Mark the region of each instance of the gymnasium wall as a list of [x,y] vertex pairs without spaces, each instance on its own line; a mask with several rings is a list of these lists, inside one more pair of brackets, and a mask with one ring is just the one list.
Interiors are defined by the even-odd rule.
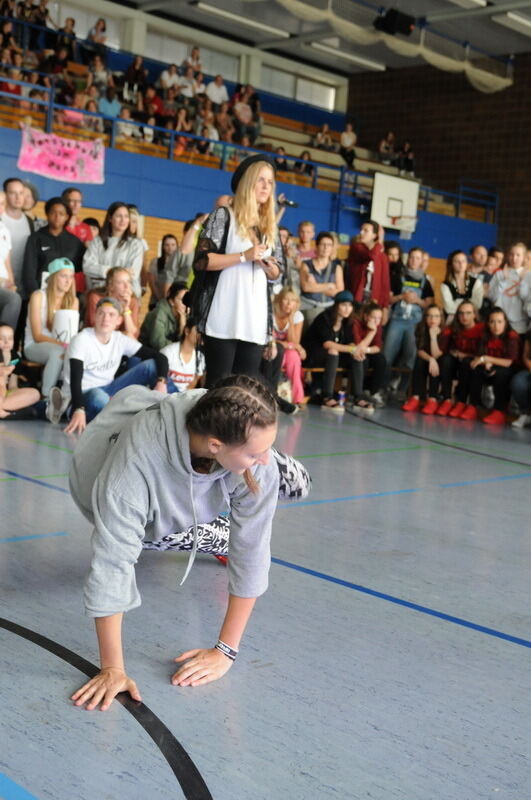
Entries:
[[531,78],[531,54],[516,55],[514,81],[512,88],[492,94],[485,94],[473,89],[464,77],[425,66],[351,76],[348,111],[360,120],[359,136],[360,146],[376,149],[379,142],[388,130],[395,131],[399,145],[405,138],[410,139],[419,164],[417,172],[426,184],[448,191],[456,191],[461,180],[466,178],[483,180],[495,185],[500,194],[499,243],[504,246],[519,239],[529,240],[529,209],[531,199],[529,131],[531,127],[531,108],[528,97]]
[[[114,199],[137,205],[144,215],[182,221],[194,216],[196,212],[209,212],[217,195],[230,192],[230,174],[222,171],[146,156],[108,149],[106,153],[106,183],[100,186],[82,185],[85,206],[104,210]],[[411,241],[400,241],[404,249],[415,244],[427,249],[434,258],[445,258],[449,250],[469,247],[479,241],[488,245],[495,244],[496,228],[492,225],[420,211],[417,232]],[[295,232],[299,221],[307,219],[314,221],[317,230],[336,229],[336,196],[331,193],[283,183],[281,187],[287,197],[299,203],[299,208],[286,210],[283,223]],[[2,179],[19,174],[16,165],[20,143],[20,131],[0,128],[0,175]],[[47,198],[60,194],[67,184],[31,174],[25,174],[37,186],[42,198]],[[360,214],[342,211],[338,231],[350,237],[357,232],[362,221]]]

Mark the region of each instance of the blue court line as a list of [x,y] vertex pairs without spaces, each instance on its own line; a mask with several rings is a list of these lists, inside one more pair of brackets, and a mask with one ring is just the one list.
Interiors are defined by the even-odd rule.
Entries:
[[359,585],[277,558],[272,556],[272,562],[294,570],[353,590],[421,613],[482,633],[531,649],[531,641],[517,637],[441,612]]
[[66,494],[70,494],[69,490],[64,488],[53,485],[41,480],[23,475],[13,471],[0,468],[0,473],[3,473],[11,477],[17,478],[54,490]]
[[512,480],[527,478],[531,477],[531,473],[516,474],[518,475],[503,476],[492,478],[479,479],[457,483],[439,484],[439,488],[451,488],[460,487],[478,484]]
[[28,535],[9,537],[0,537],[0,543],[7,542],[16,542],[30,540],[53,537],[61,536],[65,536],[69,535],[68,532],[61,531],[52,533],[40,534]]
[[0,772],[0,797],[4,800],[37,800],[36,797],[28,792],[23,788],[10,779],[4,774]]

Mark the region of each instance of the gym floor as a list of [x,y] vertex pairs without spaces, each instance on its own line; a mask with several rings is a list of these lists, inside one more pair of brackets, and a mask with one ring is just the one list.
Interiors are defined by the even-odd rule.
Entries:
[[186,584],[179,589],[187,554],[143,552],[136,571],[144,604],[126,616],[124,636],[128,672],[138,683],[145,704],[115,702],[108,712],[87,712],[73,706],[68,697],[95,671],[98,658],[93,622],[83,613],[82,584],[90,559],[90,528],[69,497],[67,476],[73,443],[59,428],[40,422],[0,423],[0,487],[2,528],[0,535],[0,694],[2,705],[2,745],[0,751],[0,798],[6,800],[164,800],[186,797],[195,800],[311,800],[363,798],[382,800],[529,800],[531,765],[529,662],[531,642],[530,563],[531,430],[516,431],[384,409],[369,421],[310,408],[295,417],[282,419],[277,446],[301,458],[311,471],[314,489],[305,502],[279,505],[274,524],[270,589],[258,602],[233,669],[220,681],[198,689],[172,687],[173,658],[190,647],[209,646],[216,640],[226,601],[226,568],[212,557],[199,556]]

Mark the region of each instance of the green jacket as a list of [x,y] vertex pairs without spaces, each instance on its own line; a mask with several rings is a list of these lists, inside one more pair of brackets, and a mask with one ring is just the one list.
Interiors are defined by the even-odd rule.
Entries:
[[155,308],[147,314],[142,325],[139,338],[141,343],[154,349],[159,350],[165,346],[174,342],[178,339],[180,332],[178,326],[178,320],[176,319],[170,306],[166,299],[161,299],[157,304]]

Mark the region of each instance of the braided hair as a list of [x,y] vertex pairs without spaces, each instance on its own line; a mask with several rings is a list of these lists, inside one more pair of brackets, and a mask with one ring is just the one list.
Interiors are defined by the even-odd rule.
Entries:
[[[237,446],[245,444],[253,427],[266,428],[276,424],[277,420],[277,407],[275,399],[267,387],[259,381],[251,377],[243,375],[232,375],[218,381],[213,388],[203,395],[187,415],[186,424],[190,431],[202,436],[214,436],[224,444]],[[255,494],[258,490],[258,486],[250,470],[245,470],[244,478],[250,490]]]

